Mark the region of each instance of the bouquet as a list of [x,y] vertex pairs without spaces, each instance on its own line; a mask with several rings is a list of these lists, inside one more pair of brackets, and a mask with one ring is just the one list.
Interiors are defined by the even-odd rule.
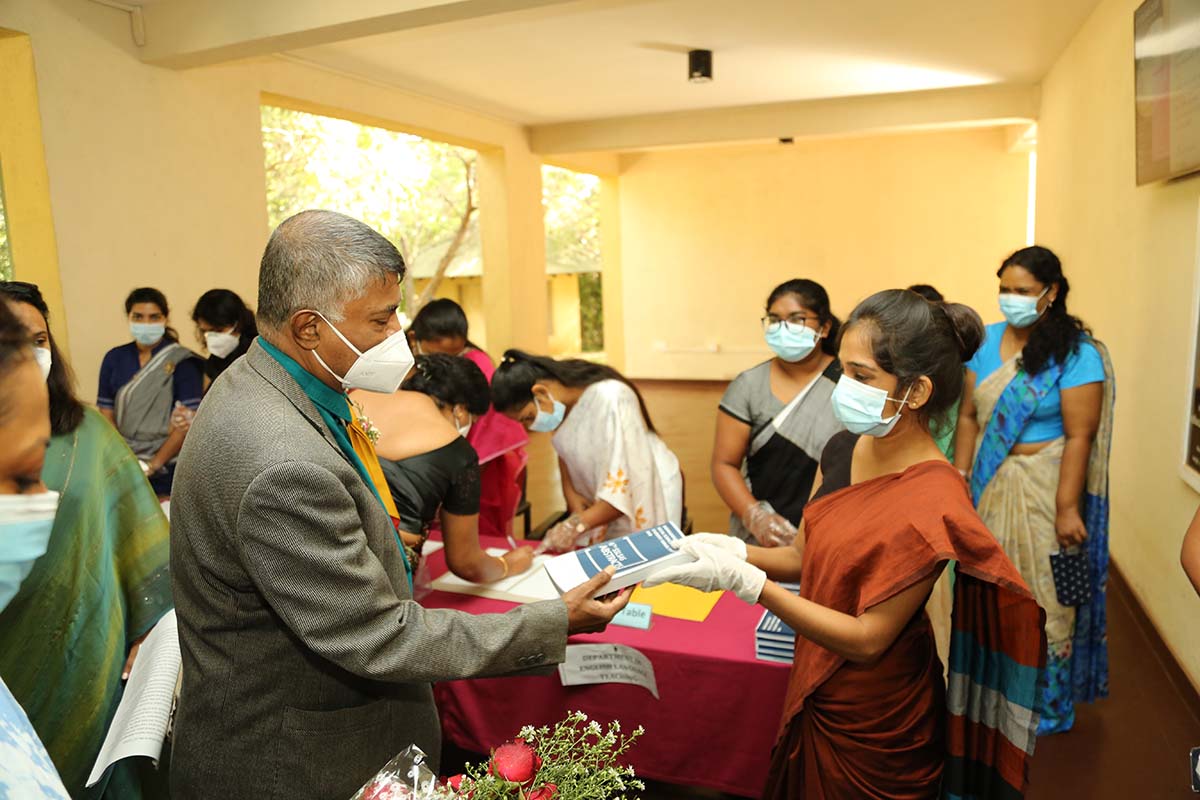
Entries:
[[448,788],[439,785],[435,774],[426,766],[427,755],[415,745],[411,745],[387,763],[366,785],[364,785],[350,800],[438,800],[455,796]]
[[640,727],[628,735],[623,735],[619,723],[615,721],[605,728],[577,710],[553,727],[523,727],[516,738],[496,748],[485,764],[469,766],[464,774],[453,776],[441,785],[426,764],[426,756],[418,747],[410,746],[381,769],[351,800],[451,800],[456,797],[477,800],[605,800],[610,797],[628,800],[630,791],[645,790],[632,769],[617,762],[644,732]]
[[640,727],[627,736],[622,734],[619,722],[612,722],[606,729],[577,710],[551,728],[527,726],[521,729],[517,738],[496,748],[486,764],[469,767],[464,774],[450,778],[448,785],[460,795],[476,800],[604,800],[608,798],[628,798],[627,792],[646,788],[636,777],[632,767],[619,765],[618,761],[645,731]]

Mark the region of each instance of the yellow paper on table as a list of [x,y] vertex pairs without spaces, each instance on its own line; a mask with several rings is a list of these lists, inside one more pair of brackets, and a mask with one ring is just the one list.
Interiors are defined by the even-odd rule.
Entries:
[[701,622],[705,620],[722,595],[722,590],[706,593],[692,588],[675,584],[665,584],[651,588],[636,587],[630,602],[650,605],[654,614],[690,621]]

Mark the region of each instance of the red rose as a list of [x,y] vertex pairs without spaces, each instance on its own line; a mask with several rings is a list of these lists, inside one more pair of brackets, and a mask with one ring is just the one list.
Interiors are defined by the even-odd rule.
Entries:
[[528,794],[526,800],[554,800],[557,794],[557,788],[555,784],[548,783],[534,790]]
[[462,781],[464,780],[464,775],[460,774],[447,778],[446,783],[452,790],[457,791],[461,788]]
[[522,740],[518,739],[504,744],[494,750],[488,771],[504,780],[525,785],[533,781],[542,764],[541,760],[533,749]]

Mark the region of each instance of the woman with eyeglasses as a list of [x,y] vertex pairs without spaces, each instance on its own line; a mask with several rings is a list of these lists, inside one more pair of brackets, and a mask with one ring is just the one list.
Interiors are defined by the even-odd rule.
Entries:
[[806,279],[792,279],[775,288],[768,297],[763,324],[766,342],[776,356],[740,374],[730,385],[720,403],[711,466],[712,481],[731,512],[730,534],[769,547],[790,544],[811,491],[821,453],[829,439],[843,428],[833,413],[830,399],[841,372],[836,356],[839,321],[831,312],[828,294],[820,284]]
[[967,366],[955,451],[955,464],[967,478],[980,515],[1023,576],[1046,613],[1048,684],[1041,698],[1038,734],[1057,733],[1073,727],[1075,702],[1107,697],[1108,679],[1105,597],[1108,566],[1108,466],[1115,384],[1108,352],[1081,320],[1067,312],[1069,285],[1057,256],[1047,248],[1034,246],[1015,251],[999,268],[999,307],[1005,319],[987,327],[984,342]]

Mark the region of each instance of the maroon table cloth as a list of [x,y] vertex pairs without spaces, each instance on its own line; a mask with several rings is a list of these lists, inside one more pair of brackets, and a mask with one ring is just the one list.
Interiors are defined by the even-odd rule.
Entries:
[[[562,687],[558,675],[452,681],[438,684],[435,689],[445,736],[458,747],[483,754],[516,735],[522,725],[551,725],[575,709],[604,724],[618,719],[626,732],[642,724],[646,732],[629,754],[629,761],[641,777],[755,797],[762,791],[782,711],[790,667],[757,660],[754,655],[754,629],[763,611],[725,592],[705,621],[698,623],[654,615],[649,631],[610,625],[604,634],[572,636],[571,643],[617,643],[636,648],[650,659],[654,667],[660,699],[656,700],[645,688],[620,684]],[[514,606],[508,602],[435,591],[422,598],[423,605],[480,613],[504,612]],[[444,550],[427,556],[430,577],[445,573]],[[481,542],[486,546],[506,546],[503,540]]]

